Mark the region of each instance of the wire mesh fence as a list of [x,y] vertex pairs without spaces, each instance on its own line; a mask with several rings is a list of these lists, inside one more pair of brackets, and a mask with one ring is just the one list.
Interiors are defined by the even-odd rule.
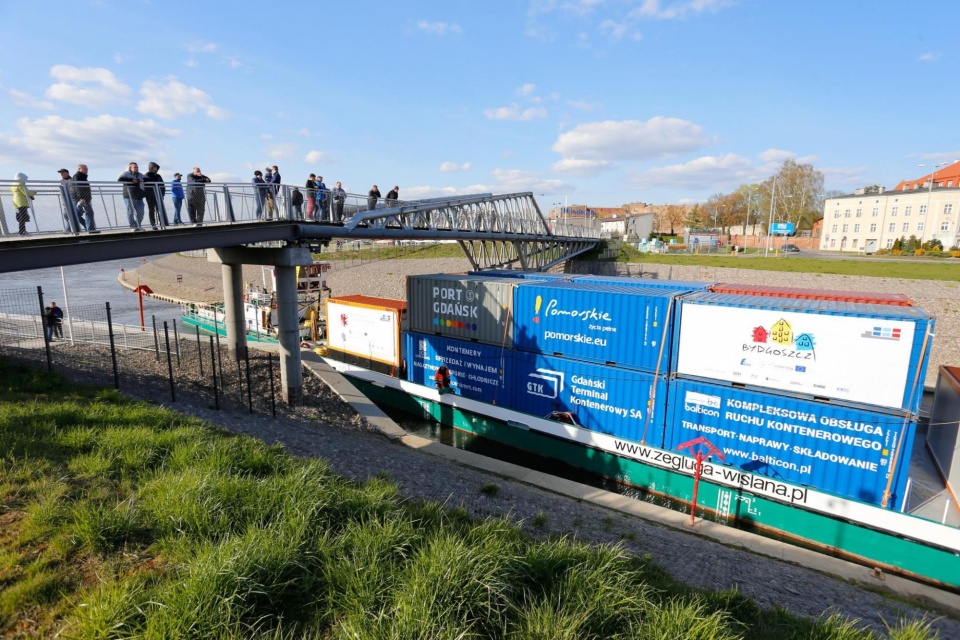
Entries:
[[248,355],[239,359],[217,335],[210,335],[173,321],[151,322],[145,327],[113,324],[109,304],[74,306],[67,315],[51,314],[51,305],[45,304],[42,287],[0,290],[0,350],[0,356],[10,361],[58,372],[77,382],[112,387],[164,403],[176,403],[186,397],[205,400],[210,407],[217,409],[225,402],[243,405],[251,413],[276,415],[279,386],[279,360],[276,352],[248,350]]

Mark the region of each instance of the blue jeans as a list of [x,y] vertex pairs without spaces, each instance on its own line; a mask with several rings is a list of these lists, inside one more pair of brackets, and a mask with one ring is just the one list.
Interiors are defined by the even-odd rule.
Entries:
[[256,198],[256,205],[255,216],[257,220],[261,220],[264,204],[264,199],[258,195]]
[[173,196],[172,198],[175,209],[174,224],[181,224],[181,210],[184,199],[185,198],[181,197]]
[[96,230],[96,225],[94,219],[94,212],[91,203],[88,201],[77,201],[77,213],[81,227],[86,229],[88,231],[92,231]]
[[130,198],[126,198],[125,202],[127,210],[128,222],[131,228],[140,228],[144,215],[144,202],[142,199]]

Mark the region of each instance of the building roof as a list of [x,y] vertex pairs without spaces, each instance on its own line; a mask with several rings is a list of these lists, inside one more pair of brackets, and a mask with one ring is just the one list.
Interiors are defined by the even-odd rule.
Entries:
[[935,179],[933,187],[956,186],[960,186],[960,161],[955,162],[940,168],[919,178],[904,180],[899,183],[894,189],[894,191],[899,191],[916,189],[929,188],[929,183],[935,173]]

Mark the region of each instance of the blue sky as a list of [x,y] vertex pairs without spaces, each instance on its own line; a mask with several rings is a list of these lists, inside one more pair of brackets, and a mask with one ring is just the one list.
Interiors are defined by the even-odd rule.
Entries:
[[0,5],[0,176],[57,179],[56,169],[88,163],[92,180],[114,180],[130,160],[159,162],[164,178],[197,166],[216,180],[248,181],[254,169],[278,164],[285,182],[302,184],[311,171],[353,193],[365,193],[375,182],[383,193],[396,184],[406,199],[479,192],[534,192],[543,210],[560,201],[613,207],[627,202],[692,203],[770,176],[785,158],[811,163],[825,174],[825,187],[848,192],[871,183],[886,186],[926,173],[916,165],[960,158],[954,123],[957,89],[952,66],[959,58],[952,2],[719,0],[502,0],[495,2],[264,2],[79,0],[58,7],[34,0],[1,0]]

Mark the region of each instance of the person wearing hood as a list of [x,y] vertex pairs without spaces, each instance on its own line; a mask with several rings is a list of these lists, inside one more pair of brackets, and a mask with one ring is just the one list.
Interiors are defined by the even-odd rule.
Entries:
[[26,235],[26,224],[31,219],[29,214],[30,202],[36,195],[36,191],[28,190],[25,184],[29,177],[26,174],[20,172],[15,175],[14,180],[17,182],[11,186],[11,190],[13,198],[13,205],[16,210],[16,219],[19,225],[19,235]]
[[148,166],[148,171],[144,176],[144,188],[148,210],[149,220],[154,231],[159,225],[161,220],[164,227],[168,225],[163,206],[163,200],[166,188],[165,183],[162,177],[158,172],[160,167],[157,163],[151,162]]
[[129,226],[135,230],[142,230],[141,225],[144,215],[144,199],[146,195],[143,186],[145,176],[138,171],[138,165],[135,161],[128,164],[128,170],[120,174],[118,181],[124,183],[123,196],[127,211]]

